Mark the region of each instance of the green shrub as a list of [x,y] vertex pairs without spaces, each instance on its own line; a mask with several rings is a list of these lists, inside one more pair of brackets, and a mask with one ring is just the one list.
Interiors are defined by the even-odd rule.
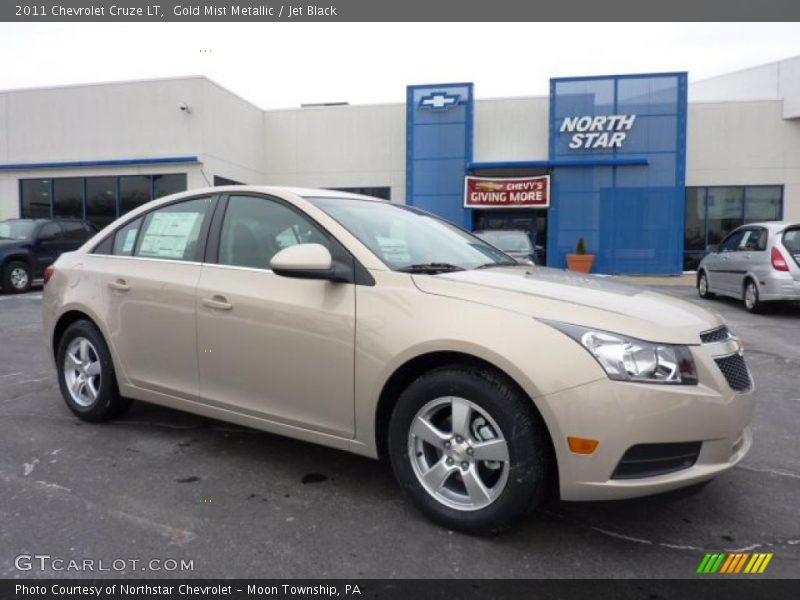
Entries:
[[582,237],[578,240],[576,250],[576,254],[580,255],[584,255],[587,254],[586,246],[585,241],[583,237]]

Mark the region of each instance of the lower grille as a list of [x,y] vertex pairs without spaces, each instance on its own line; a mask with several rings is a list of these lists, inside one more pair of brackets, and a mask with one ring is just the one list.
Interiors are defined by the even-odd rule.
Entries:
[[748,391],[752,388],[752,380],[742,354],[735,354],[730,356],[715,359],[729,386],[735,391],[743,392]]
[[626,452],[612,475],[612,479],[631,479],[649,477],[671,473],[685,469],[694,465],[700,453],[702,442],[688,442],[686,443],[642,444],[631,447]]

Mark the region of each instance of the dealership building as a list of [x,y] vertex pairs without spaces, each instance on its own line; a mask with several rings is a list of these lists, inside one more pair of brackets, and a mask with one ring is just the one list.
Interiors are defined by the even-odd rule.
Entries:
[[352,190],[425,209],[469,229],[525,229],[552,267],[562,267],[581,237],[596,258],[596,273],[675,274],[695,268],[705,248],[742,223],[779,219],[800,220],[800,56],[689,84],[686,72],[552,78],[548,96],[478,99],[472,83],[408,85],[405,102],[365,106],[333,104],[265,111],[204,77],[96,84],[0,92],[0,218],[60,216],[86,218],[101,227],[147,200],[182,190],[235,183],[284,185]]

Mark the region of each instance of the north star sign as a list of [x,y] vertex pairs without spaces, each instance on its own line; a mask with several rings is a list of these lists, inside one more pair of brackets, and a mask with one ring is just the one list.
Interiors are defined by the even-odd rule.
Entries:
[[568,146],[572,149],[596,149],[621,148],[623,143],[636,120],[637,114],[629,115],[587,116],[568,117],[563,120],[560,129],[560,133],[573,133]]

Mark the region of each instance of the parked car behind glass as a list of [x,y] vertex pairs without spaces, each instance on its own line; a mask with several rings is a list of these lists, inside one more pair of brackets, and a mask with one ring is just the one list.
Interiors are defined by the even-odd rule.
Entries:
[[134,398],[374,457],[388,457],[400,486],[426,514],[446,527],[488,534],[503,529],[541,502],[554,487],[565,500],[598,500],[640,496],[705,482],[736,465],[751,447],[752,382],[739,343],[719,316],[685,301],[612,280],[523,265],[462,229],[418,209],[339,192],[245,186],[198,190],[156,200],[129,213],[75,252],[64,254],[46,274],[43,307],[45,339],[66,405],[82,420],[103,421],[122,414]]
[[520,230],[481,230],[473,233],[480,238],[511,256],[521,263],[536,264],[541,264],[541,253],[539,248],[534,246],[528,232]]
[[34,280],[42,277],[45,269],[59,257],[61,253],[76,250],[96,232],[93,226],[80,220],[64,219],[8,219],[0,222],[0,286],[5,293],[18,293],[27,291]]
[[742,300],[746,309],[751,312],[760,312],[766,302],[794,300],[800,300],[800,223],[774,221],[744,225],[734,230],[717,246],[711,246],[708,253],[699,264],[697,274],[697,286],[700,297],[710,298],[717,294]]

